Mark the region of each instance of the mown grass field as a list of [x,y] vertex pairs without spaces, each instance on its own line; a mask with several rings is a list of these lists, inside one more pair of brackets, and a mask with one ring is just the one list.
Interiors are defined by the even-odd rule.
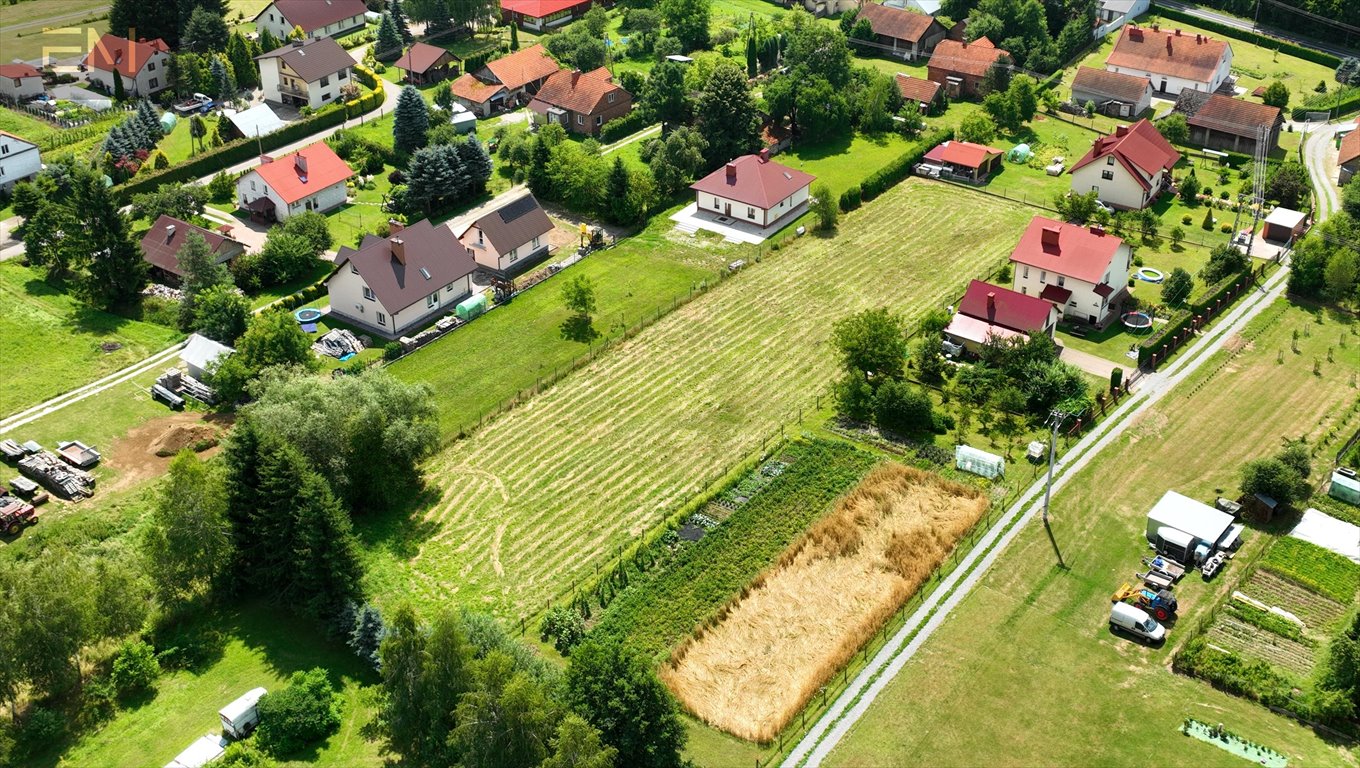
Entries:
[[[27,0],[14,4],[7,3],[0,7],[0,47],[5,63],[15,59],[35,59],[47,52],[59,59],[78,57],[88,51],[91,45],[107,28],[107,12],[108,0]],[[86,18],[99,19],[87,23]]]
[[[1028,527],[921,651],[890,684],[826,764],[838,766],[878,766],[905,754],[928,754],[937,766],[996,764],[1148,765],[1174,757],[1176,764],[1235,765],[1238,758],[1182,736],[1175,730],[1186,715],[1225,724],[1230,730],[1289,755],[1291,765],[1355,765],[1355,761],[1307,729],[1260,706],[1169,671],[1170,656],[1236,575],[1230,563],[1227,577],[1208,584],[1188,578],[1178,587],[1182,615],[1164,648],[1145,648],[1108,633],[1109,592],[1130,576],[1145,551],[1143,516],[1167,488],[1204,500],[1237,487],[1237,468],[1245,461],[1275,452],[1283,437],[1307,436],[1311,442],[1328,431],[1338,407],[1357,397],[1349,381],[1360,362],[1356,343],[1330,364],[1325,352],[1355,325],[1329,313],[1279,304],[1269,309],[1166,400],[1144,416],[1055,496],[1053,529],[1068,569],[1057,568],[1053,550],[1040,524]],[[1243,556],[1248,557],[1267,542],[1267,534],[1249,530]],[[1289,350],[1293,331],[1306,328],[1297,356]],[[1321,375],[1312,374],[1313,359],[1321,359]]]
[[[828,383],[836,365],[826,343],[833,320],[864,308],[886,305],[914,317],[955,297],[968,277],[993,268],[1008,252],[1031,211],[999,200],[970,200],[965,211],[952,189],[908,180],[844,222],[836,238],[810,237],[767,257],[701,300],[688,304],[574,376],[440,454],[427,469],[435,500],[417,520],[361,523],[359,533],[370,542],[368,561],[371,586],[385,603],[400,596],[424,603],[449,600],[482,605],[504,618],[530,615],[542,609],[548,598],[571,587],[618,546],[657,522],[798,415]],[[601,304],[599,317],[608,320],[610,308]],[[445,358],[450,367],[469,361]]]
[[317,768],[381,765],[381,743],[365,739],[363,730],[376,714],[375,698],[364,686],[377,683],[377,673],[363,667],[344,646],[326,640],[314,626],[281,610],[251,602],[216,620],[224,638],[219,652],[201,670],[172,672],[159,680],[155,696],[119,716],[97,732],[85,736],[59,758],[31,762],[32,767],[54,765],[64,768],[136,768],[167,763],[199,736],[220,732],[218,709],[257,685],[275,691],[282,689],[293,672],[319,666],[327,669],[341,697],[341,728],[311,754],[297,756]]
[[[10,262],[0,263],[0,298],[7,307],[0,315],[0,345],[9,368],[4,386],[0,388],[0,415],[8,415],[102,377],[166,347],[183,337],[177,330],[125,318],[88,308],[43,281],[41,271]],[[107,342],[122,345],[114,351],[104,352],[100,347]]]

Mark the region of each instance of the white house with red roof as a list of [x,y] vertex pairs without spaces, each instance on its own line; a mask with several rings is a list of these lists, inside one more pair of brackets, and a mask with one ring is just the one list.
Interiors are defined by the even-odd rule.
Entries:
[[586,13],[591,8],[591,0],[501,0],[500,4],[503,23],[508,24],[515,24],[525,29],[540,32],[558,27]]
[[169,87],[170,83],[168,68],[171,56],[169,46],[162,39],[132,41],[112,34],[103,34],[81,63],[87,68],[89,82],[101,84],[107,93],[112,94],[114,90],[114,71],[118,72],[122,80],[125,93],[129,96],[148,96]]
[[1356,173],[1360,173],[1360,129],[1353,129],[1342,138],[1339,146],[1338,163],[1339,168],[1338,177],[1338,184],[1345,184],[1351,181]]
[[0,98],[10,101],[20,101],[42,94],[45,90],[40,71],[27,63],[20,62],[8,64],[0,64]]
[[766,228],[771,227],[797,210],[808,201],[810,185],[816,180],[814,176],[770,160],[768,150],[763,150],[758,154],[740,156],[690,186],[696,193],[697,210]]
[[0,130],[0,190],[8,191],[18,182],[33,178],[42,170],[39,146],[14,134]]
[[1131,247],[1121,239],[1096,226],[1088,227],[1065,223],[1042,217],[1034,217],[1010,257],[1014,275],[1013,288],[1028,296],[1036,296],[1054,304],[1068,320],[1103,326],[1113,317],[1125,291],[1132,259]]
[[977,280],[972,280],[956,312],[943,333],[948,339],[974,353],[990,338],[1001,340],[1038,334],[1053,335],[1060,315],[1058,308],[1052,303],[1043,299]]
[[295,28],[301,28],[306,38],[315,39],[337,35],[362,27],[366,23],[365,16],[368,9],[364,0],[273,0],[252,20],[258,30],[268,29],[277,40],[284,41]]
[[237,183],[237,201],[241,208],[251,211],[253,216],[270,221],[284,221],[291,215],[304,211],[326,212],[344,203],[347,195],[346,183],[355,173],[325,142],[318,142],[289,155],[275,159],[266,155],[261,157],[262,164],[244,175]]
[[1214,93],[1230,81],[1233,53],[1229,43],[1198,33],[1190,33],[1177,29],[1162,29],[1157,26],[1145,27],[1127,25],[1121,29],[1119,37],[1106,62],[1107,71],[1148,78],[1157,95],[1174,97],[1186,89]]
[[1161,191],[1168,185],[1172,168],[1180,161],[1181,155],[1148,120],[1144,119],[1128,126],[1119,126],[1114,133],[1097,139],[1091,148],[1070,170],[1073,192],[1079,194],[1094,190],[1100,200],[1114,207],[1129,210],[1141,210],[1156,200]]

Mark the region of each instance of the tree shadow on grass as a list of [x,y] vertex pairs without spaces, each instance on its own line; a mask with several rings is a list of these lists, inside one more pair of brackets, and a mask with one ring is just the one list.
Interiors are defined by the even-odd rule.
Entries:
[[441,493],[439,488],[427,483],[421,483],[398,495],[390,496],[387,510],[370,512],[355,519],[354,531],[365,549],[386,551],[401,560],[409,560],[419,553],[420,546],[441,529],[438,522],[427,519],[420,513],[433,507],[440,501]]
[[600,338],[601,334],[593,325],[593,319],[588,315],[573,315],[562,322],[559,327],[562,338],[568,341],[573,341],[583,343],[591,343]]

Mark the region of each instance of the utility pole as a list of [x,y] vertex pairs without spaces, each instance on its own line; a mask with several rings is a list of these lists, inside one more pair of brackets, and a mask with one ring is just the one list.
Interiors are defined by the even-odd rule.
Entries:
[[1056,440],[1058,431],[1069,414],[1055,409],[1050,416],[1052,427],[1050,438],[1050,444],[1049,463],[1045,491],[1042,519],[1046,533],[1054,550],[1060,568],[1067,569],[1050,525],[1049,514],[1053,473],[1056,459]]

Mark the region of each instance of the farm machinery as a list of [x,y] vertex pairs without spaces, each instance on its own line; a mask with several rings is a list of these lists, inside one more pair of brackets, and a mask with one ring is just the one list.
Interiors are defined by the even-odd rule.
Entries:
[[38,516],[33,505],[11,496],[0,495],[0,533],[11,536],[17,536],[23,527],[34,525],[38,521]]
[[1125,602],[1135,606],[1145,611],[1161,622],[1168,620],[1176,614],[1178,606],[1176,598],[1172,594],[1169,588],[1153,589],[1143,586],[1134,586],[1125,582],[1112,596],[1112,602]]

